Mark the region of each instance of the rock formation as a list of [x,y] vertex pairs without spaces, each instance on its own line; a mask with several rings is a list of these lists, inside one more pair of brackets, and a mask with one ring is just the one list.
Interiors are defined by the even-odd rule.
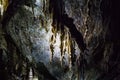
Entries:
[[120,76],[120,34],[119,30],[120,22],[120,0],[113,1],[109,0],[0,0],[0,58],[0,80],[119,80]]

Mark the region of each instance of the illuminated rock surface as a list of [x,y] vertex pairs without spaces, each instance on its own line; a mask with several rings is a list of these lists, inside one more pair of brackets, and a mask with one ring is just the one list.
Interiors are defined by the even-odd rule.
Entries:
[[0,80],[58,80],[119,80],[120,74],[120,67],[119,63],[120,59],[120,41],[119,30],[120,22],[119,10],[116,10],[116,8],[119,8],[120,2],[118,1],[114,2],[105,0],[35,0],[37,1],[31,0],[10,0],[12,1],[5,0],[1,0],[0,5],[1,14],[0,18],[1,22],[0,27]]

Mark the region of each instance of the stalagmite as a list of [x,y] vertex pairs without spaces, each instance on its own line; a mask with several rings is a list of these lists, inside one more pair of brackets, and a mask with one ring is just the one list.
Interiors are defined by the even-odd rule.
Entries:
[[31,68],[30,67],[29,76],[29,80],[33,80],[33,72]]

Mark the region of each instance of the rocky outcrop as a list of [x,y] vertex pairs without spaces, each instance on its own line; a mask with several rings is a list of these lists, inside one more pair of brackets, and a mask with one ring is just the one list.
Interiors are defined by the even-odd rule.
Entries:
[[5,0],[5,1],[1,0],[0,4],[1,14],[0,21],[1,19],[0,30],[0,79],[7,80],[29,80],[33,79],[44,80],[114,80],[118,80],[120,75],[120,67],[119,63],[120,57],[119,51],[120,46],[119,27],[119,10],[115,8],[119,8],[119,1],[114,2],[109,0],[34,0],[13,0],[9,1]]

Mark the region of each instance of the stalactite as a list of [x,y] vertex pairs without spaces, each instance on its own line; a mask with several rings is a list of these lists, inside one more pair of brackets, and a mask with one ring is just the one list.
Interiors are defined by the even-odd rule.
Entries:
[[[55,44],[58,46],[61,46],[57,44],[59,43],[58,42],[57,38],[59,35],[57,34],[61,34],[58,30],[57,32],[57,27],[56,29],[57,24],[52,24],[53,27],[52,27],[51,31],[52,35],[50,40],[50,44],[51,56],[50,61],[52,61],[54,54],[54,48],[56,47]],[[61,40],[60,42],[62,42]]]
[[72,55],[70,54],[76,54],[71,52],[72,40],[69,32],[69,41],[70,47],[69,45],[69,50],[70,62],[70,70],[72,67]]
[[66,44],[65,45],[67,54],[69,55],[68,58],[69,68],[71,68],[71,52],[70,48],[71,46],[70,39],[71,41],[70,36],[68,29],[66,31]]
[[50,61],[51,63],[53,58],[54,52],[54,48],[53,44],[50,44],[51,54]]
[[9,0],[2,0],[3,4],[4,11],[6,11],[9,4]]
[[1,0],[0,3],[0,20],[2,16],[4,11],[3,5],[3,1]]
[[61,56],[60,60],[61,62],[61,66],[62,64],[63,53],[65,53],[64,48],[64,42],[65,44],[64,36],[64,32],[63,34],[61,30],[60,34],[61,33],[60,39],[61,41],[60,48]]
[[[81,51],[80,56],[78,59],[78,62],[80,63],[77,64],[78,70],[78,80],[80,80],[80,77],[79,76],[81,76],[81,79],[84,79],[84,55],[83,57],[84,53],[83,55],[85,48],[86,50],[86,44],[84,43],[83,36],[77,29],[74,23],[73,24],[74,20],[72,18],[68,17],[68,15],[64,13],[64,10],[61,4],[59,4],[63,2],[61,0],[60,3],[58,1],[50,0],[51,2],[50,11],[53,12],[53,21],[52,25],[56,25],[57,26],[52,26],[58,31],[56,32],[60,31],[61,33],[61,38],[60,36],[61,42],[60,48],[61,52],[61,59],[60,57],[61,64],[62,66],[62,62],[65,57],[65,54],[69,55],[68,56],[68,64],[70,69],[73,63],[72,60],[73,59],[75,58],[75,55],[72,55],[75,53],[71,53],[71,48],[72,44],[70,40],[73,40],[69,37],[75,38],[74,39]],[[86,18],[83,14],[84,22],[84,26],[86,26],[86,32],[84,35],[84,39],[86,37],[87,31],[87,25],[86,25],[87,23],[86,24],[87,20],[87,16]],[[86,9],[88,6],[89,0],[86,1],[88,1],[86,5]],[[85,10],[84,12],[86,13],[87,11],[87,14],[89,10]],[[88,14],[85,15],[88,16]],[[73,61],[75,61],[74,59]]]
[[52,34],[50,41],[50,46],[51,54],[50,61],[52,61],[54,53],[54,48],[55,40],[55,36],[53,32],[53,36]]
[[0,9],[1,17],[2,17],[4,12],[6,11],[9,4],[9,1],[7,0],[0,0]]
[[71,40],[71,48],[70,46],[71,50],[70,48],[71,52],[71,62],[72,66],[74,66],[76,61],[75,48],[75,41],[73,40]]

